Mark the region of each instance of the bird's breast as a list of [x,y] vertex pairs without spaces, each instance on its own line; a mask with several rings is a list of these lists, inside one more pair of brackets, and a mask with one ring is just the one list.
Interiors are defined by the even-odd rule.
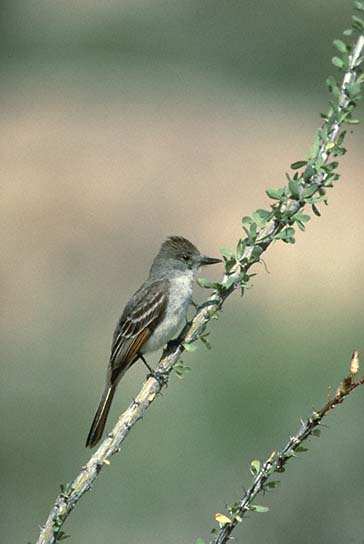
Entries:
[[143,347],[142,352],[148,352],[157,350],[165,345],[181,331],[187,320],[187,313],[192,297],[192,286],[193,276],[189,277],[179,277],[171,279],[167,305],[164,317],[154,330],[150,338]]

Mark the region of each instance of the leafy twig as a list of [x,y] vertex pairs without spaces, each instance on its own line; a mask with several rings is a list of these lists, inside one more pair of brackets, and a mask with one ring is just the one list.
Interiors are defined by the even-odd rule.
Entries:
[[[307,420],[302,421],[297,433],[289,438],[283,449],[278,452],[273,452],[262,465],[258,460],[252,461],[250,469],[254,476],[253,483],[244,493],[238,502],[231,506],[227,515],[216,513],[215,518],[221,526],[212,544],[226,544],[230,539],[231,533],[242,520],[248,511],[267,512],[268,507],[260,506],[253,503],[257,495],[276,486],[279,482],[271,479],[277,473],[283,472],[288,461],[298,453],[306,450],[302,444],[310,437],[320,435],[319,425],[326,416],[339,405],[359,386],[364,384],[364,378],[354,379],[359,370],[359,361],[358,352],[354,351],[351,359],[349,375],[341,382],[334,396],[330,398],[320,410],[314,411]],[[201,544],[203,544],[203,540],[199,539]]]
[[330,157],[344,154],[343,142],[346,135],[342,128],[345,123],[355,123],[352,113],[360,97],[360,92],[364,79],[360,72],[361,57],[364,46],[364,37],[359,29],[361,19],[357,17],[353,24],[355,33],[360,32],[353,48],[344,44],[341,48],[341,57],[335,57],[335,64],[344,74],[340,88],[332,77],[328,85],[333,95],[330,108],[318,133],[308,161],[299,161],[291,165],[296,174],[288,177],[288,185],[279,189],[268,189],[267,194],[273,201],[270,210],[258,210],[249,217],[243,218],[243,228],[247,237],[239,240],[235,251],[224,253],[225,273],[221,281],[211,285],[202,280],[203,286],[215,288],[213,294],[199,308],[192,322],[186,325],[177,342],[167,348],[160,361],[157,371],[161,379],[149,378],[143,385],[141,390],[135,399],[121,416],[111,432],[103,442],[78,475],[58,496],[41,531],[37,544],[52,544],[60,539],[61,529],[64,522],[85,492],[89,490],[103,467],[110,464],[110,458],[120,450],[122,444],[137,421],[141,420],[150,405],[167,382],[169,375],[184,349],[192,351],[195,347],[194,342],[206,334],[206,327],[210,320],[216,318],[225,300],[239,287],[243,293],[253,274],[249,274],[250,268],[258,262],[263,252],[276,240],[293,243],[295,226],[303,230],[310,216],[301,212],[306,205],[311,206],[314,213],[319,214],[318,204],[322,202],[326,203],[326,191],[339,178],[336,172],[337,162],[329,162]]

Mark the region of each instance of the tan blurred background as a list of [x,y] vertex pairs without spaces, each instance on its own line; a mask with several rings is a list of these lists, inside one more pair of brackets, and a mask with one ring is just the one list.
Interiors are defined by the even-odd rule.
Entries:
[[[273,1],[56,1],[2,1],[0,146],[2,259],[1,264],[1,542],[34,542],[60,485],[73,477],[89,456],[83,445],[101,391],[113,327],[129,294],[143,281],[148,266],[163,239],[170,234],[183,234],[212,256],[223,246],[233,246],[240,234],[240,217],[268,204],[264,189],[282,184],[289,163],[305,157],[328,98],[323,83],[331,72],[332,42],[349,23],[352,2],[339,0]],[[270,274],[262,266],[245,298],[231,297],[213,331],[211,353],[200,347],[197,353],[183,357],[193,369],[181,383],[177,378],[128,439],[124,450],[103,473],[91,494],[84,498],[64,528],[76,543],[127,542],[131,544],[193,543],[197,536],[208,538],[214,514],[236,499],[249,480],[249,460],[266,456],[297,428],[299,418],[326,400],[329,385],[337,385],[353,347],[363,348],[363,153],[364,131],[360,125],[347,140],[348,153],[341,162],[342,179],[330,195],[321,219],[314,218],[293,247],[277,243],[265,258]],[[363,496],[364,392],[359,391],[329,419],[329,428],[282,476],[280,489],[260,500],[272,510],[266,515],[251,515],[236,532],[237,543],[362,543]],[[145,369],[135,366],[122,383],[110,419],[110,425],[142,384]],[[207,295],[197,288],[196,299]]]

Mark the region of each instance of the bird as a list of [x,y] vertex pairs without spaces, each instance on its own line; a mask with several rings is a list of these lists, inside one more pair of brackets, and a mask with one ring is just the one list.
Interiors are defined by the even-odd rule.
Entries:
[[124,375],[135,362],[141,359],[153,374],[152,370],[145,359],[144,355],[162,348],[180,332],[187,321],[187,314],[189,306],[193,303],[192,298],[193,283],[201,266],[222,263],[221,259],[202,255],[193,243],[181,236],[170,236],[162,244],[158,253],[153,260],[148,277],[138,290],[131,296],[124,309],[114,331],[111,347],[111,352],[107,369],[106,384],[86,441],[86,447],[94,447],[101,440],[111,405],[117,386]]

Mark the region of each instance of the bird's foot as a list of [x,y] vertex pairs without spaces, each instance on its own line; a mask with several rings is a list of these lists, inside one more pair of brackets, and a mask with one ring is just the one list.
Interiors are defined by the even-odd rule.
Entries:
[[157,380],[160,386],[160,387],[167,386],[168,382],[168,374],[165,373],[157,370],[155,370],[151,367],[150,366],[145,359],[141,353],[140,357],[149,371],[149,372],[146,377],[148,379],[151,377]]
[[169,341],[167,345],[167,350],[170,352],[177,348],[180,345],[181,341],[177,338]]

